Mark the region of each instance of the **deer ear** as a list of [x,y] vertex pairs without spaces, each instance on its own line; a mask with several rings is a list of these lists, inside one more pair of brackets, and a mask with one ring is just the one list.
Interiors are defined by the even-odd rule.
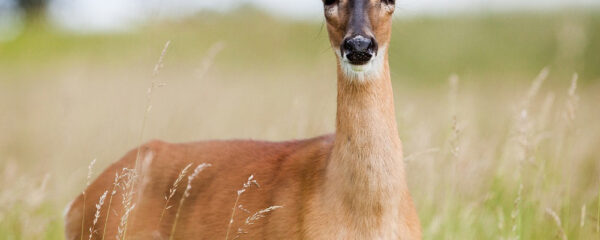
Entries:
[[328,6],[331,5],[332,5],[338,1],[336,0],[323,0],[324,5]]

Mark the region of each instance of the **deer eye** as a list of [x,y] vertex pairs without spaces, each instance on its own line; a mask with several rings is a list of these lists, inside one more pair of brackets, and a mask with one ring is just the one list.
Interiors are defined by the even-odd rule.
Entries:
[[324,5],[328,6],[336,3],[338,1],[336,0],[324,0],[323,3],[324,1]]
[[394,5],[395,4],[395,0],[383,0],[381,1],[387,4]]

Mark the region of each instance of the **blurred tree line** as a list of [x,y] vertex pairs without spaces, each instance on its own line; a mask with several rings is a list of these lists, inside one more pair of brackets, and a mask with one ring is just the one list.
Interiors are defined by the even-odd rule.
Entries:
[[20,8],[29,16],[40,14],[47,4],[49,0],[16,0],[17,3]]

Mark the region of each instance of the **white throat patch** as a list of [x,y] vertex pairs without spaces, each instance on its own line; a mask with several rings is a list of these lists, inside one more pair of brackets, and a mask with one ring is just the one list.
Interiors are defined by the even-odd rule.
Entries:
[[387,50],[387,46],[385,45],[380,47],[377,53],[370,61],[363,65],[354,65],[350,63],[346,56],[342,56],[341,50],[337,48],[335,52],[339,60],[341,69],[343,73],[347,78],[351,81],[365,82],[369,80],[378,78],[383,71],[384,60],[384,56]]

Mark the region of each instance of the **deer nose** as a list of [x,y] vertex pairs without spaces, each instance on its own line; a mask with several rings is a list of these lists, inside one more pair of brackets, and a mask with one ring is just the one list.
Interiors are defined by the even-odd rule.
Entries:
[[348,38],[343,41],[342,48],[342,52],[350,62],[351,64],[360,65],[366,64],[373,56],[376,51],[376,44],[374,38],[367,38],[360,35],[356,35],[356,36]]

